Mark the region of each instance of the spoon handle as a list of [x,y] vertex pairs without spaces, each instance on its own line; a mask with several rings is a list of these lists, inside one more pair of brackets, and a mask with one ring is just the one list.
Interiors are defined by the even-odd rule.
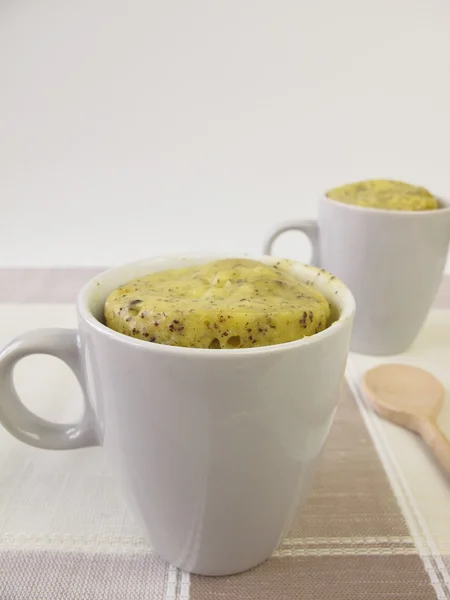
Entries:
[[420,434],[425,443],[426,443],[443,469],[450,475],[450,442],[441,431],[436,422],[430,419],[422,421],[420,428]]

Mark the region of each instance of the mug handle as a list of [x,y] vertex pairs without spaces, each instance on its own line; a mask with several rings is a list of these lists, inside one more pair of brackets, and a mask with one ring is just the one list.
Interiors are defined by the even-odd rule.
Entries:
[[312,251],[311,257],[309,261],[311,265],[319,266],[319,228],[316,220],[302,220],[298,221],[288,221],[277,226],[269,235],[264,244],[264,254],[271,255],[273,245],[278,236],[285,232],[295,230],[304,233],[310,240]]
[[[95,425],[95,417],[87,399],[85,380],[81,360],[80,344],[77,330],[67,329],[44,329],[23,334],[7,346],[0,354],[0,421],[7,430],[18,439],[32,446],[45,449],[60,450],[73,449],[99,445]],[[23,358],[33,354],[44,354],[58,358],[68,365],[75,375],[83,391],[84,405],[84,412],[79,422],[68,424],[59,424],[44,419],[31,412],[21,401],[16,391],[13,380],[13,373],[15,365]]]

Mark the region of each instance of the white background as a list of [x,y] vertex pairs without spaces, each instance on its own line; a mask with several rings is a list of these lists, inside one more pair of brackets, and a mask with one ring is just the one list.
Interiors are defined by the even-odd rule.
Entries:
[[[13,0],[0,2],[0,266],[39,265],[113,264],[152,254],[201,250],[259,251],[265,233],[276,221],[315,214],[317,196],[325,188],[355,179],[371,177],[392,177],[423,184],[439,194],[450,196],[450,1],[442,0]],[[288,234],[277,246],[278,254],[307,257],[307,245],[299,234]]]

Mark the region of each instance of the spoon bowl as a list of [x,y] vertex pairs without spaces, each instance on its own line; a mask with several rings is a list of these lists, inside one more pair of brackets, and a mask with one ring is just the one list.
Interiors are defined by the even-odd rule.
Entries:
[[364,397],[373,408],[380,416],[414,432],[420,435],[431,450],[445,471],[450,474],[450,443],[439,428],[436,421],[444,401],[445,391],[441,383],[430,373],[417,367],[401,364],[384,364],[367,371],[363,377],[361,386]]

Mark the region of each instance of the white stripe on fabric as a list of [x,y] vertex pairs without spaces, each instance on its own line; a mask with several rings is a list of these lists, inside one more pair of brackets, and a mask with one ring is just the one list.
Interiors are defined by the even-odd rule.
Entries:
[[190,574],[186,572],[182,571],[181,574],[180,582],[179,587],[179,593],[178,600],[189,600],[190,596]]
[[291,538],[287,538],[283,541],[282,546],[294,546],[292,545],[308,546],[312,545],[314,546],[323,544],[326,545],[362,545],[391,544],[401,545],[404,544],[412,544],[414,539],[410,536],[370,536],[366,537],[319,537]]
[[178,569],[170,564],[168,571],[167,583],[166,592],[163,600],[177,600],[178,582]]
[[298,547],[286,548],[282,547],[273,553],[272,558],[296,557],[341,556],[390,556],[401,555],[399,556],[412,555],[417,556],[417,550],[415,547],[381,548],[377,546],[366,546],[350,547],[319,548],[306,548]]

